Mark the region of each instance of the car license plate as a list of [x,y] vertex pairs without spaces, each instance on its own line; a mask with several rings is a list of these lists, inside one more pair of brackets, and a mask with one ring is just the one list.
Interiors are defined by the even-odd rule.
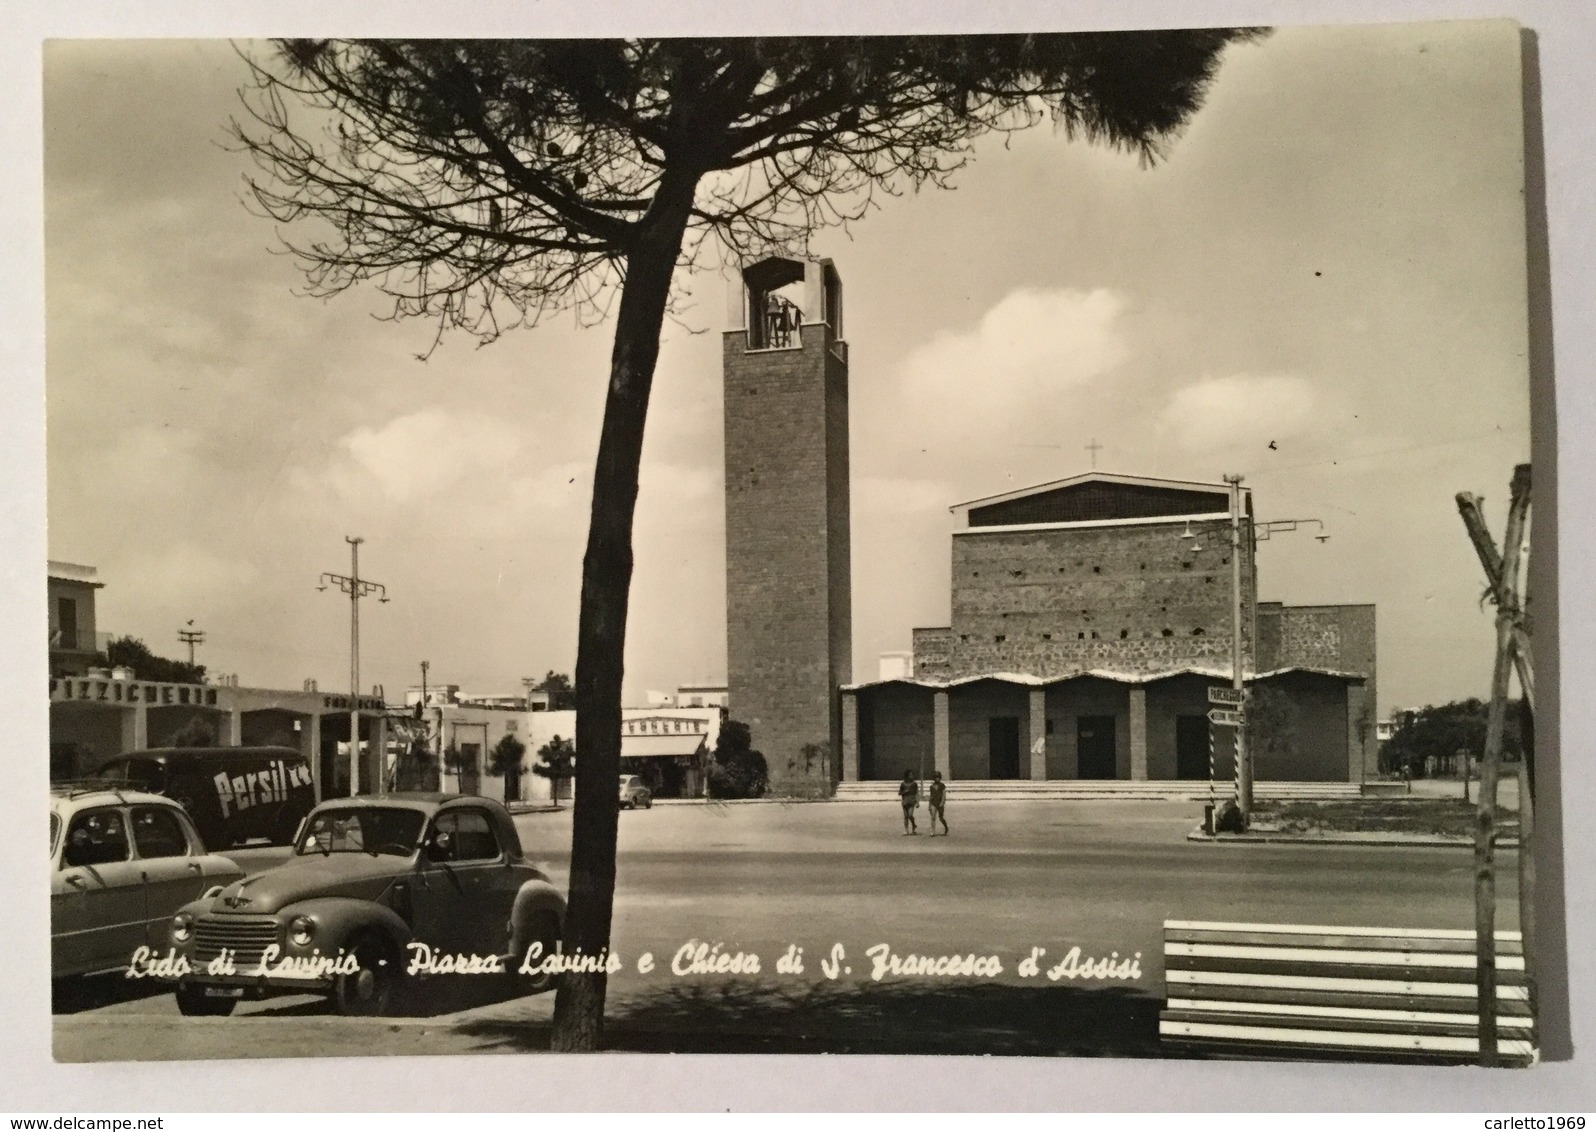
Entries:
[[206,997],[231,998],[243,998],[244,988],[240,987],[216,986],[205,987],[204,993]]

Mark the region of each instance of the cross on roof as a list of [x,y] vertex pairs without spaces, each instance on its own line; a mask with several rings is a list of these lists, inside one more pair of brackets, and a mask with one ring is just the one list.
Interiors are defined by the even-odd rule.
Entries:
[[1089,444],[1084,447],[1091,452],[1091,465],[1094,470],[1096,465],[1097,452],[1101,450],[1103,446],[1094,437]]

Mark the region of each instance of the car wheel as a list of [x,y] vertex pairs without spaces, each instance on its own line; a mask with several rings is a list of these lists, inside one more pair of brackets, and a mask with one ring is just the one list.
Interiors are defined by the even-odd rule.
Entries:
[[399,975],[397,955],[386,937],[374,930],[367,930],[356,936],[347,949],[355,958],[358,971],[335,978],[331,999],[339,1014],[346,1016],[377,1016],[386,1013],[391,1005]]
[[644,809],[651,809],[652,805],[652,797],[646,799],[644,803]]
[[237,1000],[229,998],[219,998],[207,996],[203,987],[190,984],[180,984],[176,990],[176,1002],[181,1015],[191,1017],[225,1017],[233,1012]]
[[534,941],[541,944],[540,956],[545,958],[554,953],[560,941],[561,934],[558,918],[548,912],[541,912],[534,915],[520,956],[515,957],[517,988],[522,995],[542,994],[557,988],[562,980],[563,975],[540,972],[536,974],[519,974],[517,969]]

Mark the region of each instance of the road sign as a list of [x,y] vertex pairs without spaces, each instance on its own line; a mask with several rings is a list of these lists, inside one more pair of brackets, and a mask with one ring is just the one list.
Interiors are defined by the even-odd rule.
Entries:
[[1209,686],[1208,691],[1208,699],[1210,703],[1225,705],[1239,705],[1244,703],[1246,695],[1245,689],[1221,686]]
[[1208,718],[1210,722],[1217,725],[1239,727],[1244,723],[1244,716],[1241,711],[1216,708],[1208,711]]

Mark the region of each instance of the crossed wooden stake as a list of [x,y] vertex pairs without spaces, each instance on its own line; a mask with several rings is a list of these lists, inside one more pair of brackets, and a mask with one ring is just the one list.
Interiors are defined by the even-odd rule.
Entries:
[[[1459,510],[1488,579],[1486,595],[1496,607],[1497,640],[1482,764],[1475,835],[1476,976],[1480,1063],[1486,1067],[1499,1065],[1495,920],[1495,836],[1497,785],[1511,675],[1516,668],[1525,702],[1533,714],[1534,688],[1527,595],[1521,597],[1521,569],[1525,562],[1524,541],[1531,503],[1531,465],[1525,464],[1515,467],[1503,546],[1499,552],[1485,523],[1480,498],[1465,492],[1455,496]],[[1531,751],[1527,745],[1519,765],[1519,914],[1526,987],[1531,1023],[1531,1044],[1534,1049],[1537,996],[1533,962],[1535,873],[1530,839],[1533,827]]]

